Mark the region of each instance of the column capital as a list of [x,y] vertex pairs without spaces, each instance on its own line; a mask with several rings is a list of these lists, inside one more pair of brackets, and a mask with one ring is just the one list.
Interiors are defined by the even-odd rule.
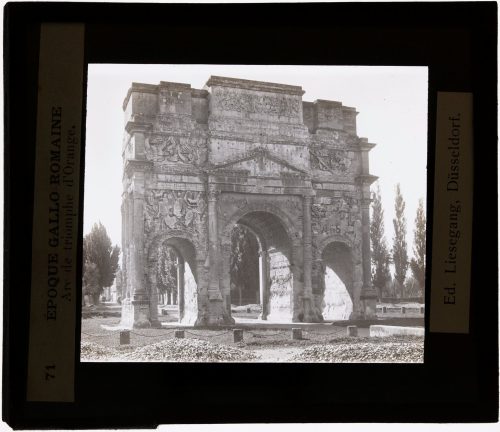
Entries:
[[372,201],[373,200],[369,197],[364,197],[360,199],[360,204],[362,208],[369,208],[370,205]]

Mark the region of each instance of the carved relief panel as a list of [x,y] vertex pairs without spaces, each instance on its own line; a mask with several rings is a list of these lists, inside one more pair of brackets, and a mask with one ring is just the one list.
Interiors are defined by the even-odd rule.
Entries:
[[301,98],[294,98],[284,94],[270,94],[272,93],[262,94],[248,93],[241,91],[235,91],[234,89],[220,88],[215,93],[214,104],[214,108],[220,111],[227,111],[276,116],[297,117],[301,112]]
[[146,138],[145,147],[146,159],[153,162],[163,162],[191,164],[197,166],[201,165],[206,161],[207,153],[207,140],[202,133],[196,133],[194,132],[186,136],[180,135],[169,135],[161,133],[152,133],[148,140]]
[[310,149],[311,167],[313,170],[317,170],[329,172],[333,174],[342,174],[350,172],[354,157],[354,153],[349,151],[316,147]]
[[155,189],[151,189],[146,192],[145,209],[144,215],[145,221],[145,232],[147,236],[152,236],[158,233],[167,233],[170,231],[178,230],[190,233],[198,245],[205,245],[206,233],[207,203],[206,205],[205,193],[197,191],[163,190]]
[[360,203],[358,199],[347,195],[339,197],[323,197],[317,198],[311,209],[313,235],[317,237],[335,236],[344,237],[350,240],[350,241],[356,249],[361,247],[361,220]]

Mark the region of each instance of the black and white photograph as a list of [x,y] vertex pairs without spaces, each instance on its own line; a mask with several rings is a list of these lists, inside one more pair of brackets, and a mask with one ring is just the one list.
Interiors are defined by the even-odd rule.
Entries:
[[424,363],[428,67],[418,66],[311,66],[88,64],[85,159],[82,285],[81,362],[105,362]]
[[498,212],[493,208],[498,189],[497,49],[498,5],[494,2],[211,2],[158,3],[10,2],[4,6],[5,174],[2,420],[12,429],[135,429],[264,428],[297,429],[310,424],[317,428],[410,427],[474,424],[475,429],[498,422]]

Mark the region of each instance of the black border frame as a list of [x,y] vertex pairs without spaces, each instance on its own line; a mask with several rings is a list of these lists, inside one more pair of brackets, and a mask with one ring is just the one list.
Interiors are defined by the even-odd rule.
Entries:
[[[495,2],[445,3],[196,4],[10,3],[4,7],[5,169],[3,418],[14,428],[54,428],[151,427],[167,423],[324,422],[486,422],[498,421],[498,316],[497,205],[492,205],[497,191],[497,50],[497,6]],[[426,333],[424,365],[345,364],[341,365],[255,364],[81,364],[76,351],[76,403],[26,403],[26,379],[31,269],[31,247],[38,66],[40,22],[85,22],[85,63],[155,63],[429,65],[428,191],[428,249],[427,282],[430,278],[436,91],[469,91],[474,93],[474,190],[470,335]],[[240,393],[232,377],[251,373],[255,376]],[[389,376],[395,385],[388,388],[381,384]],[[77,317],[77,346],[80,339],[80,321]],[[425,304],[429,305],[430,288],[427,284]],[[80,213],[79,239],[83,231]]]

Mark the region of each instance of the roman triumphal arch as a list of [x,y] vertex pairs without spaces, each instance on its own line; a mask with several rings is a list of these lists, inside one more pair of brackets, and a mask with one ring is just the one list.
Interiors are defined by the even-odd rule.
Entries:
[[371,285],[369,222],[370,185],[376,178],[370,174],[368,153],[374,145],[356,134],[356,109],[328,100],[302,101],[304,91],[298,86],[211,76],[203,90],[194,89],[188,84],[161,82],[157,85],[133,83],[124,101],[125,127],[123,146],[122,247],[123,300],[122,323],[130,326],[141,327],[158,325],[158,290],[154,271],[161,248],[170,247],[177,257],[178,300],[181,323],[193,325],[214,325],[234,323],[231,313],[231,233],[238,225],[254,236],[258,273],[258,287],[254,294],[262,306],[261,319],[289,322],[321,322],[325,317],[325,275],[328,268],[345,287],[351,306],[348,318],[372,318],[375,313],[376,294]]

